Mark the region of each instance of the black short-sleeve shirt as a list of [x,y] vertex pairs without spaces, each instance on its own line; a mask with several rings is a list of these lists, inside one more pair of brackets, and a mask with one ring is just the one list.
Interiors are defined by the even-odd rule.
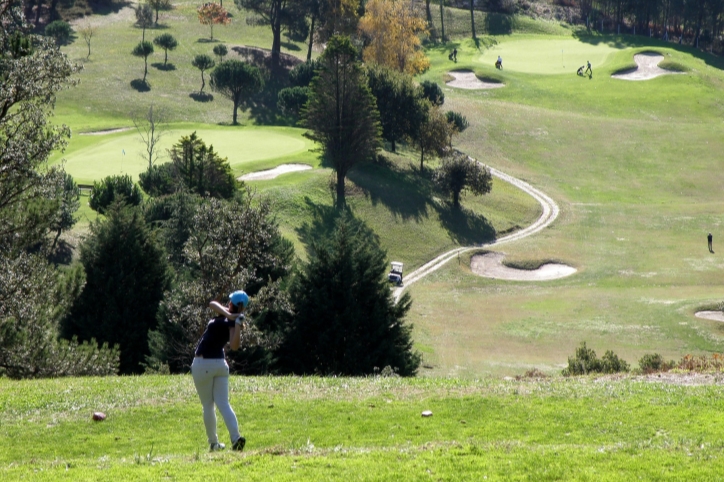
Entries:
[[224,359],[224,347],[229,341],[230,337],[229,328],[234,328],[235,324],[235,320],[227,320],[223,315],[210,320],[203,335],[196,348],[195,355],[211,359]]

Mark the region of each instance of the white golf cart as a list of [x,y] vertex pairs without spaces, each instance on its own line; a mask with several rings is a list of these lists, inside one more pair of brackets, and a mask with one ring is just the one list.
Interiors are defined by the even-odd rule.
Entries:
[[391,264],[391,270],[388,276],[388,281],[393,284],[400,287],[403,283],[403,263],[401,262],[393,261]]

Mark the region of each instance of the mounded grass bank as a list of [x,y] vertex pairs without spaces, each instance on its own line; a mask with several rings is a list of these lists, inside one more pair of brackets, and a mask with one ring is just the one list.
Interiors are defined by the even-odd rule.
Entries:
[[[723,404],[719,385],[691,386],[624,379],[590,378],[510,381],[442,379],[350,378],[230,378],[231,402],[247,440],[246,451],[208,453],[200,408],[190,375],[39,380],[18,382],[0,379],[0,476],[5,480],[38,480],[159,479],[190,480],[232,478],[248,480],[415,480],[494,480],[507,479],[612,481],[642,479],[715,480],[724,468],[722,446]],[[99,423],[90,420],[92,411],[105,411],[108,419]],[[220,441],[229,437],[219,419]],[[423,410],[432,410],[433,417],[420,417]]]

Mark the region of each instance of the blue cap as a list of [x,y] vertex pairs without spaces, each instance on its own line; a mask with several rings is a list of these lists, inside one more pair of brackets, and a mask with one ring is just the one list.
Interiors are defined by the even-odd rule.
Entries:
[[249,298],[247,294],[242,290],[238,290],[230,294],[229,298],[232,304],[236,306],[242,305],[245,309],[249,302]]

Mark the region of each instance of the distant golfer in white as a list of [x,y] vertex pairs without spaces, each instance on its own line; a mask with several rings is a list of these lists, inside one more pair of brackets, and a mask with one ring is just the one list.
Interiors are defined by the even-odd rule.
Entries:
[[228,342],[232,351],[240,347],[240,337],[241,327],[244,320],[244,311],[250,299],[244,291],[235,291],[229,295],[230,300],[227,308],[213,300],[209,306],[218,316],[210,320],[195,350],[195,357],[191,367],[192,377],[203,408],[203,419],[211,451],[224,449],[225,445],[219,442],[217,437],[215,406],[219,409],[229,433],[233,449],[242,451],[247,440],[240,434],[236,416],[229,403],[228,381],[229,377],[229,367],[225,359],[224,347]]

